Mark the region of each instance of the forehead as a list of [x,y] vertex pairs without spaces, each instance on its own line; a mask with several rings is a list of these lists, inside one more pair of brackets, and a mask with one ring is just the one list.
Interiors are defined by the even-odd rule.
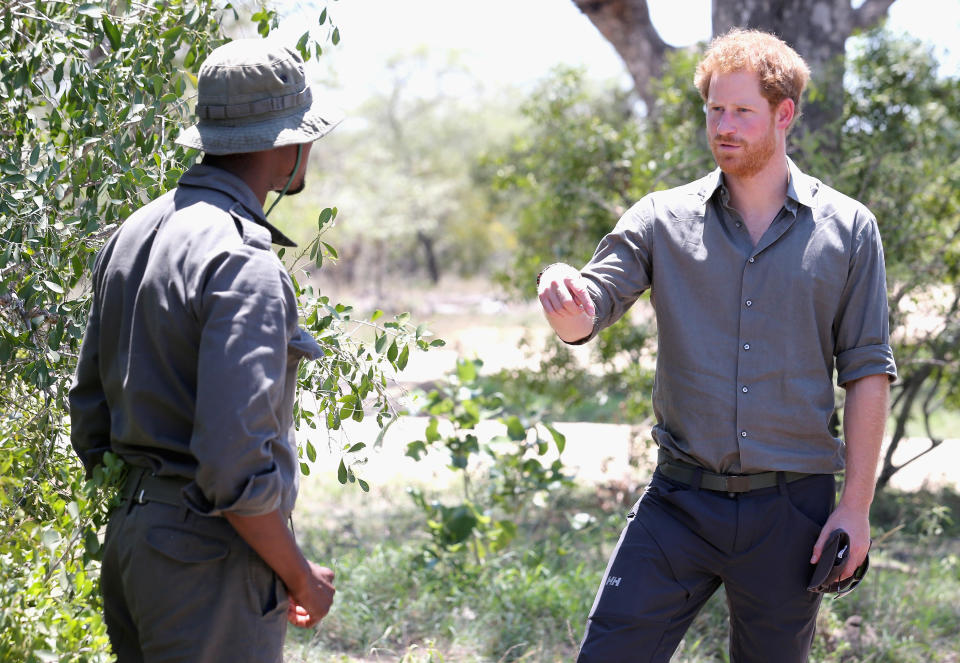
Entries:
[[715,72],[711,75],[708,93],[708,101],[751,101],[758,102],[764,99],[761,93],[759,74],[751,70],[741,70],[729,72]]

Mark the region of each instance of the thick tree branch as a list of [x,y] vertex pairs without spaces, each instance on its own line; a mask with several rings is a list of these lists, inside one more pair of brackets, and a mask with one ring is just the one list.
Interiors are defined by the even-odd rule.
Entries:
[[634,81],[635,88],[644,100],[648,108],[652,108],[653,96],[650,90],[649,81],[661,75],[665,54],[672,48],[663,41],[652,24],[646,0],[573,0],[574,4],[583,12],[620,55]]
[[866,0],[860,7],[853,11],[853,25],[855,29],[861,29],[873,27],[879,21],[886,16],[888,10],[895,0]]

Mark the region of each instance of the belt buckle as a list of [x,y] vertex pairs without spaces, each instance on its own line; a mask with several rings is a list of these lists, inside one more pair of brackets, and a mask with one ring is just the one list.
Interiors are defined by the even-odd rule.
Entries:
[[729,493],[741,493],[751,491],[750,482],[750,475],[726,475],[724,477],[725,491]]

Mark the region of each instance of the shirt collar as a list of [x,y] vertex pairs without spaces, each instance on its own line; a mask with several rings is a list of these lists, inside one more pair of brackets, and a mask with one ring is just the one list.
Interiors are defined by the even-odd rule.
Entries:
[[[803,173],[789,157],[787,157],[788,170],[789,176],[785,207],[795,215],[797,211],[797,204],[801,204],[812,209],[814,196],[817,191],[819,182]],[[709,199],[720,189],[724,195],[728,196],[721,169],[718,167],[704,178],[698,194],[704,203]]]
[[253,192],[243,180],[229,172],[220,168],[199,163],[192,166],[181,177],[177,185],[200,188],[204,188],[220,192],[232,198],[246,210],[254,222],[266,228],[270,233],[272,243],[288,247],[293,247],[297,245],[277,228],[266,220],[259,201]]

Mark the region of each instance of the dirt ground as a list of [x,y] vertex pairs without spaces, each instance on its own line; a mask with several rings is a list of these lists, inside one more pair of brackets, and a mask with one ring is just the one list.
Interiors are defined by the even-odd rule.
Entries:
[[[410,311],[415,322],[424,323],[446,342],[446,346],[412,354],[406,370],[396,378],[402,389],[439,380],[455,369],[457,357],[483,359],[483,372],[495,372],[507,367],[536,366],[535,349],[550,332],[535,301],[513,302],[487,284],[455,282],[441,288],[390,293],[394,311],[380,303],[369,293],[332,293],[353,305],[360,315],[379,307],[390,313]],[[655,462],[655,451],[634,439],[645,437],[645,432],[626,425],[563,421],[556,426],[568,438],[563,460],[582,482],[620,481],[631,483],[646,481]],[[403,417],[390,428],[380,449],[369,455],[360,475],[378,483],[415,478],[428,483],[438,481],[449,474],[444,468],[447,459],[439,455],[418,463],[404,456],[407,442],[424,437],[425,417]],[[892,487],[904,490],[950,485],[960,490],[960,430],[939,447],[898,472],[891,481]],[[325,433],[310,432],[318,448],[338,459],[342,442],[373,441],[378,431],[374,422],[351,423],[329,443]],[[904,439],[893,462],[899,463],[929,447],[927,439]],[[479,435],[488,438],[503,432],[495,422],[484,422]],[[579,361],[589,362],[590,348],[586,346],[573,349]]]

